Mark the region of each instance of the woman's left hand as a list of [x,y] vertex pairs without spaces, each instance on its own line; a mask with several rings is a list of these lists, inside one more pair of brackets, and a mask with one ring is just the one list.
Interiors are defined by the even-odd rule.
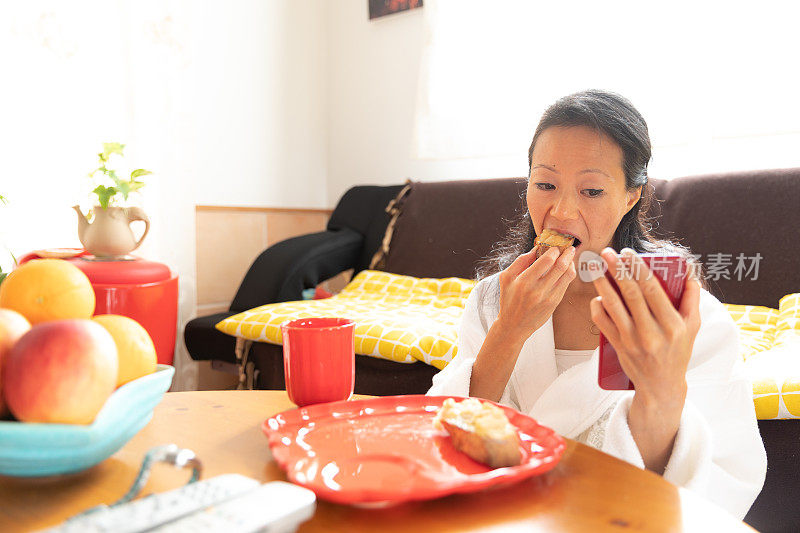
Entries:
[[688,279],[679,309],[675,309],[660,283],[640,257],[633,251],[625,248],[619,257],[611,248],[606,248],[602,254],[619,287],[622,299],[605,276],[601,276],[593,282],[599,295],[591,301],[592,318],[604,335],[615,348],[623,369],[634,384],[637,392],[646,395],[649,399],[669,401],[685,390],[685,376],[695,339],[700,326],[699,301],[700,286],[694,278]]
[[688,277],[679,309],[675,308],[661,285],[641,258],[633,250],[625,249],[619,256],[609,247],[601,253],[620,290],[622,299],[605,276],[601,276],[593,282],[599,295],[590,302],[592,318],[616,351],[622,368],[634,384],[636,390],[629,416],[629,424],[648,468],[658,472],[663,470],[670,453],[685,401],[687,388],[685,376],[700,323],[699,303],[700,285],[695,277]]

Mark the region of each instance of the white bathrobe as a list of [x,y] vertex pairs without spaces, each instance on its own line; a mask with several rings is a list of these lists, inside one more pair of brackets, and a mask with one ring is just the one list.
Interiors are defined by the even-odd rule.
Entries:
[[[705,289],[700,294],[701,326],[695,341],[687,375],[688,392],[673,451],[662,477],[674,484],[700,493],[740,519],[744,517],[762,488],[766,473],[766,455],[757,425],[751,383],[743,372],[737,328],[724,306]],[[592,446],[641,468],[645,465],[626,421],[634,391],[605,391],[598,386],[598,349],[589,360],[578,364],[558,375],[556,366],[553,326],[551,317],[524,344],[500,402],[530,416],[564,436]],[[490,326],[498,316],[497,289],[497,274],[479,282],[468,297],[459,332],[457,357],[435,377],[429,395],[468,396],[472,367]]]

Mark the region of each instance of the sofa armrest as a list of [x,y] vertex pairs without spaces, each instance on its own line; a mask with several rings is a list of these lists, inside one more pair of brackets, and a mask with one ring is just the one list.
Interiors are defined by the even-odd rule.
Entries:
[[195,318],[186,323],[183,335],[186,348],[192,360],[220,360],[231,363],[236,363],[235,349],[236,339],[215,329],[217,323],[235,314],[229,311]]
[[327,231],[300,236],[282,241],[268,248],[258,256],[247,272],[230,307],[231,312],[240,312],[269,303],[302,300],[302,290],[315,286],[319,283],[343,271],[355,267],[364,239],[361,234],[348,228],[343,228],[335,231]]

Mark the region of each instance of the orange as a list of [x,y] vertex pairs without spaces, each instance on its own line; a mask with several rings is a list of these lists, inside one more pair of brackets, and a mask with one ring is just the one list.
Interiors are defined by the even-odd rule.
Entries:
[[23,264],[10,273],[0,285],[0,307],[15,310],[29,320],[32,325],[47,321],[63,319],[89,319],[95,310],[95,294],[88,277],[78,268],[70,263],[59,259],[36,259]]
[[130,318],[119,315],[108,314],[94,316],[92,320],[104,327],[112,336],[116,344],[119,364],[118,369],[117,387],[138,378],[156,371],[157,358],[154,345],[147,331],[137,322]]

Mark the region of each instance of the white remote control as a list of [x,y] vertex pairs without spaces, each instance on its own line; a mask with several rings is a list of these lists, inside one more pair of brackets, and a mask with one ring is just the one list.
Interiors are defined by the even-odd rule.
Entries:
[[257,480],[236,474],[228,474],[188,484],[171,491],[150,495],[134,501],[112,507],[104,507],[79,515],[48,531],[57,532],[95,532],[134,533],[144,531],[206,531],[219,530],[220,519],[224,521],[226,533],[237,531],[258,531],[264,529],[271,532],[293,531],[298,525],[312,516],[315,509],[315,497],[314,492],[292,484],[278,481],[261,485]]
[[274,482],[265,484],[246,494],[152,530],[159,533],[234,532],[248,533],[262,531],[270,533],[290,533],[295,531],[299,524],[311,518],[315,509],[315,494],[309,490],[286,482]]

